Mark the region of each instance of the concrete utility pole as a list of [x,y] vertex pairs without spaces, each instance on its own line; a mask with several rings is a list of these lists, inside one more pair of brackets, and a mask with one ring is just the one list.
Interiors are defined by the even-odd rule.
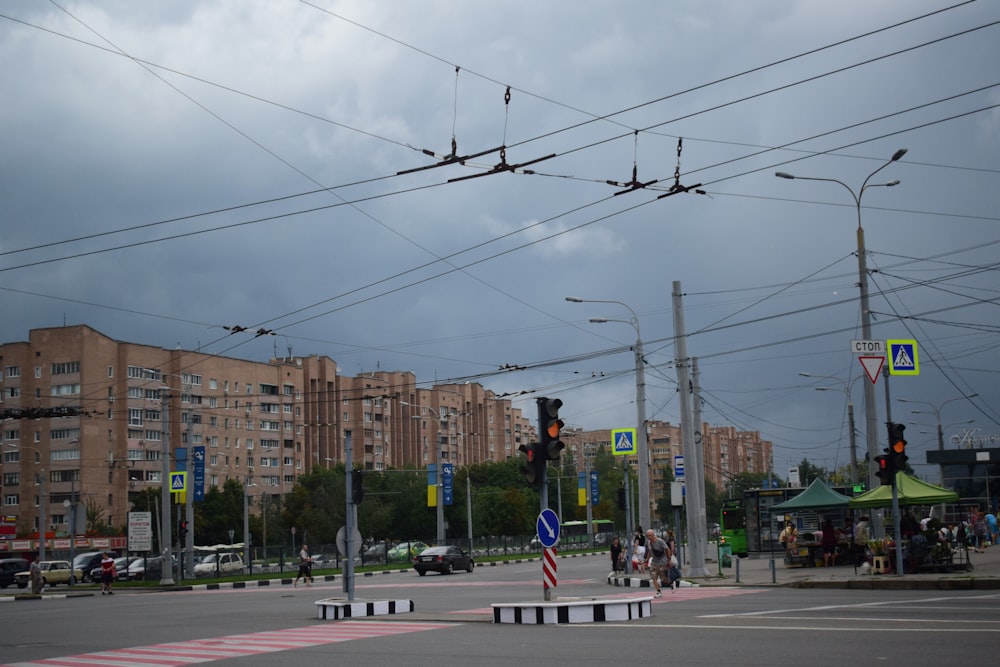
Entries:
[[170,481],[170,455],[169,392],[169,387],[162,385],[160,389],[161,403],[161,503],[160,542],[162,561],[160,585],[175,585],[172,573],[172,559],[171,542],[172,544]]
[[688,576],[708,576],[708,571],[705,565],[707,524],[705,515],[704,478],[704,466],[698,463],[701,459],[700,444],[696,439],[689,394],[691,386],[689,371],[691,361],[687,355],[683,313],[682,295],[680,281],[673,281],[672,300],[674,316],[676,366],[678,379],[683,445],[685,461],[685,478],[687,483],[686,506],[689,565]]

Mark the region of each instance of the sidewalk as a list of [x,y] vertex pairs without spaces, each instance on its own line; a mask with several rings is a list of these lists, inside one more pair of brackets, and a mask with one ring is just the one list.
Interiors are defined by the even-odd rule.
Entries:
[[719,577],[719,566],[712,553],[712,561],[705,564],[711,577],[682,577],[697,586],[784,586],[806,588],[953,589],[1000,589],[1000,546],[995,545],[985,549],[984,553],[976,553],[970,549],[969,558],[974,570],[968,572],[958,567],[950,571],[899,575],[895,574],[865,574],[862,569],[851,566],[816,567],[786,567],[783,563],[783,554],[775,552],[773,561],[774,573],[771,569],[771,553],[740,559],[734,557],[732,567],[723,569]]

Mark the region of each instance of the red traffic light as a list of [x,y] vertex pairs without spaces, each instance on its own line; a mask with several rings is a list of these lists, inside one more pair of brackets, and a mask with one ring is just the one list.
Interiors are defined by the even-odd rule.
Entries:
[[876,474],[882,485],[892,485],[894,481],[894,475],[891,469],[891,463],[889,457],[885,455],[880,455],[875,457],[875,462],[878,467]]

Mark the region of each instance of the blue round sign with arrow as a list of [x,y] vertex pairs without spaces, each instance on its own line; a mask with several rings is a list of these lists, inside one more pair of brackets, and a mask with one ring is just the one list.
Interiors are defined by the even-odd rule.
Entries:
[[536,529],[539,540],[543,547],[548,548],[554,547],[559,541],[560,526],[558,517],[553,510],[546,508],[541,511],[536,522]]

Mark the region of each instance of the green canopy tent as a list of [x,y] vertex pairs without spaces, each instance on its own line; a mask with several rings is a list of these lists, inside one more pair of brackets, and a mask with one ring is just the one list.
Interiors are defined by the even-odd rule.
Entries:
[[[768,509],[769,515],[825,508],[832,509],[845,509],[849,507],[850,498],[830,488],[821,479],[816,479],[800,494],[784,502],[773,505]],[[786,556],[786,563],[808,564],[814,556],[807,545],[805,549],[805,555]],[[772,550],[772,561],[774,556]]]
[[850,501],[849,497],[835,491],[827,486],[823,481],[815,479],[805,491],[787,501],[773,505],[769,511],[793,512],[800,510],[822,508],[847,508]]
[[[923,481],[899,471],[896,476],[896,481],[898,492],[898,501],[900,505],[931,505],[956,502],[960,499],[958,493]],[[890,506],[892,502],[892,486],[884,485],[849,500],[849,507],[854,508],[870,508]]]

